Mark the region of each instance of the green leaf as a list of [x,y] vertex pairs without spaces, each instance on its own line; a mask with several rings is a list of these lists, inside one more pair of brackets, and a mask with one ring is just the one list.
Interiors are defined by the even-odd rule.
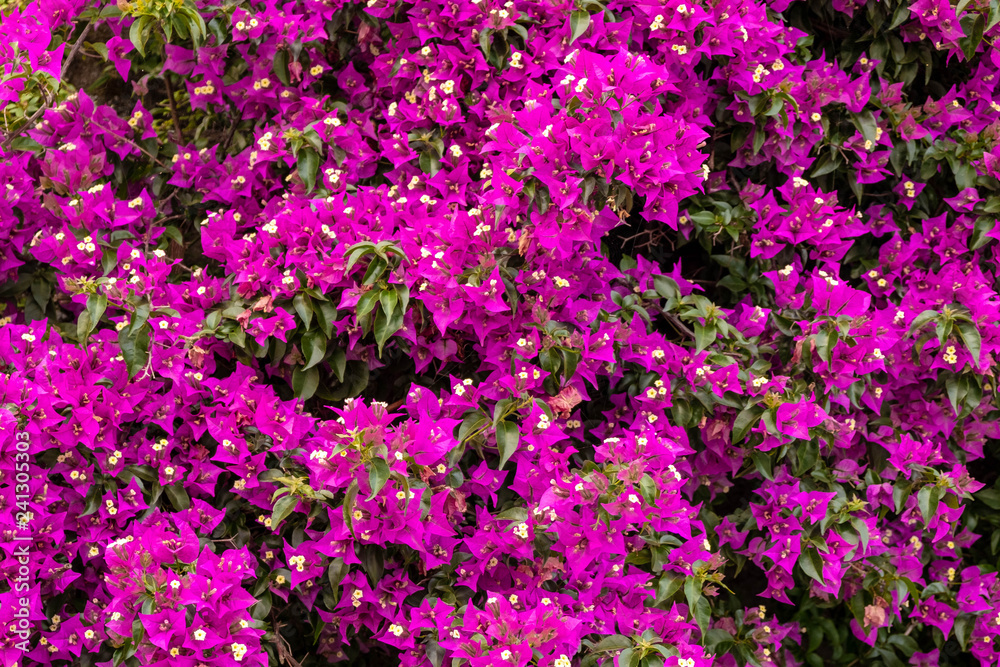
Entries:
[[987,235],[992,232],[996,225],[996,218],[988,215],[978,217],[975,223],[973,233],[970,239],[970,250],[977,250],[993,239]]
[[95,484],[90,486],[85,498],[85,506],[82,512],[79,516],[87,516],[93,514],[101,504],[101,500],[104,490],[102,485],[98,484]]
[[43,150],[43,146],[38,142],[31,138],[21,136],[23,137],[16,137],[10,140],[10,144],[11,148],[18,151],[39,153]]
[[147,303],[141,303],[136,307],[134,312],[132,315],[128,329],[131,335],[135,335],[146,323],[150,314],[150,305]]
[[693,328],[695,335],[696,351],[701,352],[710,345],[715,342],[717,333],[715,325],[704,326],[695,322]]
[[328,568],[327,574],[331,587],[335,589],[339,587],[340,584],[349,572],[350,566],[346,564],[343,557],[336,557],[331,562]]
[[395,312],[398,300],[398,295],[395,288],[382,290],[379,297],[380,303],[384,312],[389,316]]
[[190,499],[187,492],[184,488],[182,483],[175,484],[164,486],[163,490],[174,507],[177,511],[184,511],[190,508]]
[[960,614],[955,620],[953,628],[953,632],[963,651],[966,651],[975,623],[975,617],[967,614]]
[[327,301],[321,301],[318,306],[318,310],[314,309],[319,325],[327,338],[332,338],[333,330],[334,325],[338,317],[337,308]]
[[500,456],[500,461],[498,469],[503,469],[505,464],[517,449],[520,437],[519,429],[517,424],[507,421],[503,421],[496,425],[496,438]]
[[704,597],[700,597],[694,606],[693,613],[694,618],[703,637],[706,633],[711,619],[711,606],[708,599]]
[[918,505],[925,523],[929,521],[936,513],[939,504],[941,491],[937,486],[928,485],[921,488],[918,494]]
[[87,330],[87,334],[91,333],[101,320],[105,310],[108,306],[108,298],[102,294],[92,294],[87,297],[87,312],[90,316],[90,329]]
[[756,469],[762,476],[771,481],[773,481],[772,462],[770,457],[764,452],[755,450],[751,453],[751,457],[755,465]]
[[909,657],[915,652],[919,650],[919,645],[913,638],[908,635],[902,634],[894,634],[888,638],[888,643],[899,649],[905,656]]
[[800,554],[798,562],[803,571],[810,577],[822,585],[826,583],[822,575],[823,569],[823,561],[819,553],[815,549],[809,548],[803,550]]
[[495,403],[493,411],[493,426],[495,427],[506,415],[506,411],[510,405],[514,403],[516,399],[507,398],[499,400]]
[[814,467],[819,458],[819,444],[812,440],[801,441],[797,449],[798,466],[796,472],[796,476],[803,476]]
[[839,339],[839,330],[830,331],[825,329],[819,332],[815,338],[817,352],[821,360],[829,364],[831,360],[833,351]]
[[588,29],[591,20],[590,15],[586,10],[576,10],[572,12],[570,19],[571,33],[571,38],[569,44],[572,44],[578,38]]
[[294,295],[292,302],[293,307],[304,324],[305,329],[309,329],[313,318],[314,310],[311,300],[307,295],[301,293]]
[[970,60],[974,57],[978,47],[982,41],[985,29],[985,20],[982,13],[977,13],[972,28],[967,33],[967,37],[961,41],[966,59]]
[[370,495],[367,500],[372,500],[384,486],[390,475],[390,470],[386,461],[381,458],[373,458],[369,468],[369,483],[372,490]]
[[[362,285],[374,285],[382,276],[388,266],[388,260],[384,257],[376,257],[371,260],[362,281]],[[373,290],[378,297],[382,297],[379,291]]]
[[877,140],[877,131],[878,125],[871,110],[866,110],[857,114],[853,114],[853,119],[854,123],[866,141],[871,141],[873,145]]
[[329,362],[331,367],[339,382],[344,382],[344,376],[346,368],[346,354],[344,350],[338,347],[331,353]]
[[342,509],[344,520],[351,533],[352,537],[356,537],[353,525],[353,517],[352,515],[355,502],[359,489],[359,484],[356,478],[350,484],[346,492],[344,502]]
[[148,351],[150,336],[150,328],[145,324],[133,335],[128,327],[124,328],[119,332],[118,340],[122,355],[126,363],[130,379],[135,377],[137,373],[145,367],[149,359]]
[[288,51],[282,48],[277,50],[274,54],[273,59],[273,71],[282,84],[286,86],[290,86],[290,75],[288,61]]
[[981,336],[976,326],[972,322],[962,321],[957,321],[956,325],[959,334],[975,361],[976,366],[979,366],[980,360],[982,343]]
[[458,430],[457,437],[460,442],[464,442],[474,433],[479,430],[489,422],[489,419],[480,411],[471,410],[463,417],[463,421]]
[[133,22],[129,32],[129,38],[133,45],[139,53],[141,57],[145,58],[145,43],[148,38],[149,30],[147,29],[153,19],[148,16],[143,16]]
[[276,531],[280,524],[295,508],[299,501],[298,496],[288,494],[280,498],[274,505],[271,521],[271,528]]
[[307,400],[313,396],[318,388],[319,380],[319,372],[317,368],[311,368],[306,370],[301,367],[297,367],[293,370],[292,377],[292,386],[295,397]]
[[764,412],[765,408],[756,404],[747,407],[738,414],[733,425],[732,438],[733,444],[738,444],[743,441],[750,429],[757,423]]
[[380,299],[381,294],[379,290],[373,289],[367,292],[360,297],[356,305],[356,316],[359,321],[374,310]]
[[391,316],[386,316],[386,311],[380,308],[375,318],[374,330],[375,338],[378,347],[378,351],[380,358],[384,347],[388,339],[398,331],[403,326],[403,315],[402,311],[398,309],[394,310]]
[[380,580],[384,571],[384,549],[381,545],[367,544],[361,548],[361,563],[364,570],[368,576],[373,589],[375,588]]
[[77,339],[81,345],[85,345],[90,332],[95,328],[90,312],[85,310],[80,313],[77,322]]
[[939,316],[938,312],[934,310],[925,310],[918,315],[912,322],[909,331],[911,335],[919,330],[928,323]]
[[627,636],[615,634],[604,638],[592,647],[590,651],[597,652],[602,652],[619,651],[633,646],[633,642]]
[[303,335],[301,343],[302,345],[302,353],[306,360],[306,364],[303,368],[304,371],[312,368],[318,364],[324,359],[327,348],[327,339],[321,331],[312,330]]
[[701,582],[695,576],[690,576],[685,579],[684,588],[685,597],[688,603],[689,609],[693,609],[696,604],[702,597],[702,591]]
[[954,376],[952,376],[947,378],[945,385],[947,394],[950,402],[956,414],[959,413],[959,384],[958,379]]
[[512,507],[496,515],[496,520],[506,520],[520,522],[526,522],[528,519],[528,511],[523,507]]
[[899,479],[894,483],[893,490],[893,496],[895,511],[898,513],[902,511],[906,501],[912,490],[912,483],[903,479]]
[[486,59],[489,60],[490,52],[490,44],[489,37],[492,30],[484,29],[479,36],[479,45]]
[[1000,490],[993,488],[986,488],[974,494],[974,497],[987,505],[994,510],[1000,510]]
[[312,192],[315,186],[316,178],[319,169],[320,159],[319,155],[312,148],[307,148],[300,151],[297,157],[297,170],[300,177],[307,188],[307,192]]

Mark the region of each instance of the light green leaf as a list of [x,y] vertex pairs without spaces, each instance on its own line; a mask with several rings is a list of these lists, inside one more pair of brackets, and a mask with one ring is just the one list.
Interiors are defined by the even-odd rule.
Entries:
[[572,12],[570,20],[571,30],[571,38],[569,43],[571,44],[584,33],[588,29],[591,20],[590,15],[586,10],[576,10]]

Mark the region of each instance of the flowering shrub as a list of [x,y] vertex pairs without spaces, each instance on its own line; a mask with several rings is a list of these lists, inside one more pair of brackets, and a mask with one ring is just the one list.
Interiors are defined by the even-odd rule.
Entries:
[[1000,7],[976,0],[697,0],[646,2],[582,0],[322,0],[216,4],[209,0],[126,0],[98,7],[83,0],[35,0],[2,9],[0,261],[0,483],[4,581],[0,587],[2,665],[167,666],[293,665],[728,667],[783,665],[996,665],[1000,659],[1000,487],[995,366],[1000,346],[996,217],[1000,210]]

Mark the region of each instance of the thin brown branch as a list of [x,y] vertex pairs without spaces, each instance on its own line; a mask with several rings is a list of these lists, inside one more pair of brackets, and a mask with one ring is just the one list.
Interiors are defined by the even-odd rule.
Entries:
[[64,62],[61,70],[60,81],[64,80],[74,59],[82,47],[85,39],[94,25],[94,20],[91,20],[86,26],[74,44]]
[[168,72],[163,72],[163,78],[165,85],[173,122],[176,132],[176,140],[179,145],[183,145],[184,141],[175,99],[174,98],[174,92]]
[[242,111],[233,124],[231,129],[219,153],[220,158],[222,159],[226,156],[231,143],[234,137],[238,127],[243,118]]
[[672,323],[679,331],[692,340],[695,339],[695,335],[693,331],[688,328],[674,313],[664,312],[664,315],[668,321]]
[[[44,102],[34,114],[26,120],[24,124],[17,130],[7,135],[3,143],[3,148],[6,149],[12,141],[26,129],[31,127],[35,122],[51,105],[54,100],[54,96],[50,97],[46,94],[46,98]],[[82,46],[84,41],[94,24],[94,20],[91,20],[85,27],[71,49],[64,61],[60,73],[60,83],[64,80],[71,64]]]
[[113,136],[126,142],[150,158],[155,163],[162,168],[166,168],[164,164],[140,145],[127,137],[120,135],[112,130],[103,126],[91,118],[89,122],[101,130]]

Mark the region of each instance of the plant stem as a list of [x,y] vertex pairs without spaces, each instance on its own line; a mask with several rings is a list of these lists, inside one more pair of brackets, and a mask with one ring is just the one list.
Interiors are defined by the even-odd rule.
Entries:
[[84,41],[94,24],[92,19],[85,27],[71,49],[68,55],[64,61],[61,70],[60,81],[64,80],[68,72],[69,68],[75,57],[83,45]]
[[173,122],[176,132],[176,140],[179,146],[183,145],[184,141],[175,99],[172,85],[168,73],[164,71],[163,78],[165,84]]
[[[71,49],[63,63],[60,73],[60,83],[64,80],[71,64],[75,58],[83,44],[84,40],[89,33],[94,23],[92,19],[85,27]],[[50,107],[55,98],[54,96],[50,97],[46,96],[46,100],[32,116],[27,119],[21,127],[17,130],[8,134],[3,143],[3,148],[7,148],[13,139],[20,135],[23,130],[30,128],[46,109]]]
[[113,131],[103,126],[95,121],[91,118],[89,122],[99,129],[128,143],[137,149],[151,159],[160,167],[165,168],[163,163],[141,146],[132,140]]
[[219,154],[222,159],[227,155],[228,150],[243,116],[242,111],[239,116],[235,121],[221,149]]

